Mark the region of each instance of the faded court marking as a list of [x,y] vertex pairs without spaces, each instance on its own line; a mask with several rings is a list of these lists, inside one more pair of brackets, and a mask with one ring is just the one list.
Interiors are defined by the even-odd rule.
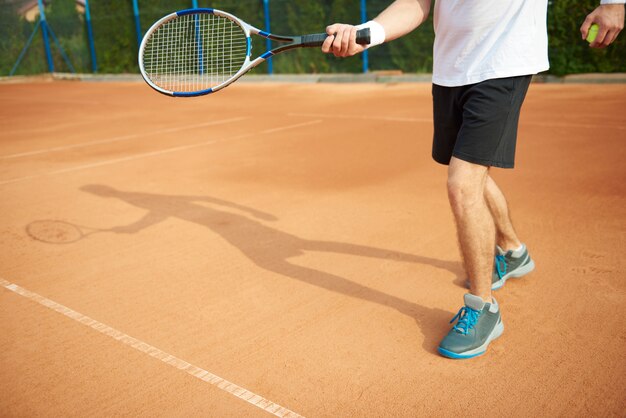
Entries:
[[305,126],[321,123],[321,119],[297,124],[281,126],[275,128],[271,128],[263,131],[244,134],[228,138],[216,139],[203,142],[164,149],[110,160],[105,160],[80,166],[76,166],[49,172],[0,181],[0,185],[11,184],[38,178],[83,170],[124,162],[181,151],[202,147],[224,141],[230,141],[254,137],[260,134],[268,134],[280,131],[299,128]]
[[0,285],[13,292],[85,325],[126,345],[151,356],[171,366],[181,370],[192,376],[210,384],[230,394],[278,417],[300,417],[302,416],[265,398],[209,372],[161,350],[149,344],[123,333],[91,318],[53,301],[0,278]]
[[92,121],[84,120],[82,121],[72,122],[46,126],[37,128],[24,129],[12,130],[4,130],[4,134],[8,136],[10,135],[31,134],[46,132],[52,132],[67,128],[90,124]]
[[427,122],[432,123],[433,119],[431,118],[417,118],[405,117],[383,116],[355,115],[329,114],[307,113],[288,113],[287,116],[294,117],[310,117],[330,119],[352,119],[365,120],[388,121],[394,122],[423,123]]
[[[416,122],[433,122],[433,118],[417,118],[405,117],[383,116],[356,115],[336,114],[302,113],[288,113],[287,116],[294,117],[312,117],[328,119],[345,119],[368,120],[415,123]],[[554,122],[528,122],[524,121],[522,125],[546,127],[569,128],[577,128],[596,129],[600,128],[611,129],[624,130],[626,129],[626,125],[618,124],[590,124],[572,123],[568,122],[564,123]]]
[[10,159],[30,156],[79,148],[128,140],[155,135],[177,132],[216,125],[240,121],[247,119],[246,117],[238,117],[233,118],[180,127],[167,128],[154,131],[128,135],[87,142],[32,151],[8,155],[0,156],[0,159]]
[[274,133],[287,130],[292,129],[318,124],[322,122],[321,120],[312,120],[314,121],[304,122],[299,124],[291,125],[280,127],[268,129],[261,132],[263,134],[267,134]]

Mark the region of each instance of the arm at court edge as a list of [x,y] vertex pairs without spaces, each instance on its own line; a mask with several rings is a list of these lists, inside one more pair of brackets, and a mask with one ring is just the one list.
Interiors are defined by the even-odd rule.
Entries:
[[620,32],[624,28],[625,12],[625,6],[626,0],[602,0],[600,5],[592,12],[587,16],[580,28],[581,35],[583,40],[587,38],[589,29],[593,23],[597,24],[599,28],[596,38],[589,46],[593,48],[604,48],[614,42]]
[[[427,19],[430,10],[431,0],[396,0],[391,4],[373,20],[384,32],[382,38],[378,43],[391,40],[396,39],[412,31]],[[342,24],[334,24],[327,27],[326,31],[328,35],[334,35],[327,38],[322,47],[322,51],[326,53],[332,53],[336,56],[343,57],[351,56],[361,52],[366,48],[355,43],[357,26]]]
[[122,234],[123,233],[129,234],[138,232],[160,222],[161,222],[167,218],[167,216],[162,215],[149,212],[146,215],[137,221],[127,225],[120,226],[114,227],[109,229],[110,232],[118,233]]
[[249,214],[257,218],[268,221],[275,221],[278,219],[276,217],[270,214],[248,207],[232,202],[212,197],[206,196],[200,197],[190,197],[190,201],[206,202],[234,209],[236,209]]

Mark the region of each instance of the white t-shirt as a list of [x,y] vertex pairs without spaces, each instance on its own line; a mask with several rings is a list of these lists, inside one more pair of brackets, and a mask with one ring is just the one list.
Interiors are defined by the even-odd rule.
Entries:
[[435,31],[433,84],[452,87],[472,84],[489,79],[534,74],[548,69],[547,0],[436,0],[434,10],[434,27]]

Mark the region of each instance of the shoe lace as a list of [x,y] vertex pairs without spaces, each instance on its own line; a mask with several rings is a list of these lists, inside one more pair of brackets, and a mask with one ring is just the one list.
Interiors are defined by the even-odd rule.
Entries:
[[496,267],[496,271],[500,280],[506,274],[507,270],[507,264],[506,260],[505,255],[496,255],[495,260],[496,258],[496,263],[495,261]]
[[471,329],[473,329],[482,311],[475,310],[464,305],[458,312],[455,316],[449,323],[453,323],[458,317],[458,323],[452,328],[456,331],[462,334],[467,335]]

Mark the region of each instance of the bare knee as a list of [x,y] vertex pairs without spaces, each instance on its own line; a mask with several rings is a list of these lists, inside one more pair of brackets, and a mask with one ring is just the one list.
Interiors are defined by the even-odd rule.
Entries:
[[463,161],[452,159],[448,172],[447,187],[449,200],[453,210],[456,213],[462,213],[472,209],[478,205],[484,205],[485,182],[487,177],[487,167],[476,165]]
[[456,212],[469,210],[484,201],[484,197],[483,193],[477,190],[477,185],[470,181],[460,178],[450,177],[448,178],[447,187],[448,197],[453,210]]

